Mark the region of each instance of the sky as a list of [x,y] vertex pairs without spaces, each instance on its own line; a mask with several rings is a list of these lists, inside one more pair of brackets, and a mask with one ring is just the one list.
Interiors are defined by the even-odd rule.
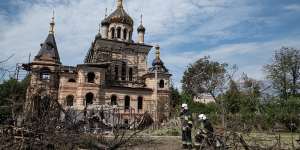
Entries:
[[[143,14],[143,23],[146,29],[145,42],[152,45],[159,44],[161,47],[161,57],[167,67],[173,75],[172,78],[174,86],[181,88],[181,80],[183,73],[189,64],[204,56],[210,56],[213,60],[237,65],[239,69],[238,73],[246,73],[250,77],[260,80],[265,80],[265,74],[263,70],[263,66],[271,62],[273,53],[281,48],[282,46],[300,48],[300,0],[162,0],[124,0],[124,5],[125,9],[134,20],[135,29],[139,25],[140,19],[140,15]],[[82,63],[90,45],[98,31],[99,24],[105,15],[105,9],[108,8],[108,13],[112,12],[115,8],[115,0],[0,0],[0,61],[12,55],[14,56],[4,65],[9,69],[13,70],[16,63],[23,63],[28,62],[29,53],[32,59],[39,51],[40,45],[45,39],[49,30],[49,23],[52,16],[52,11],[55,10],[56,26],[56,32],[55,34],[61,59],[63,65],[74,65]],[[148,62],[152,61],[154,56],[154,48],[149,55]],[[136,39],[136,31],[133,38]]]

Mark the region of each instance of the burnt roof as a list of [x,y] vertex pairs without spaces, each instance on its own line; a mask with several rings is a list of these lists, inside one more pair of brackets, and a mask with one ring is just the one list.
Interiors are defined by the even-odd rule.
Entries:
[[127,13],[124,9],[123,7],[118,7],[115,11],[106,18],[103,21],[104,24],[111,23],[122,23],[127,24],[131,26],[133,25],[133,20]]
[[49,33],[45,41],[41,45],[40,51],[38,53],[35,57],[34,61],[52,61],[56,63],[60,63],[60,59],[56,42],[54,34]]

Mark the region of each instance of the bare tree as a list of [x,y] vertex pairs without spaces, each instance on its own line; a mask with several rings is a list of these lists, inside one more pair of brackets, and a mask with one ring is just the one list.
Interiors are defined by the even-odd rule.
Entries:
[[[55,97],[42,94],[34,94],[31,100],[32,109],[26,113],[24,120],[21,126],[9,125],[0,127],[0,149],[72,149],[77,148],[100,149],[116,149],[129,143],[137,139],[139,133],[143,131],[153,123],[153,121],[149,114],[147,113],[137,118],[127,126],[124,126],[120,120],[119,115],[116,109],[109,106],[101,106],[101,109],[90,109],[81,111],[77,111],[70,109],[64,109]],[[110,119],[116,120],[111,124]]]

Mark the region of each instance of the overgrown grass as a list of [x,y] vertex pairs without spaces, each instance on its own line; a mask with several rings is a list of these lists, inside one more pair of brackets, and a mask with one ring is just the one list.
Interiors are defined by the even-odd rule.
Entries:
[[179,136],[181,135],[181,131],[180,128],[174,127],[170,128],[165,128],[154,130],[151,134],[151,135],[156,136]]

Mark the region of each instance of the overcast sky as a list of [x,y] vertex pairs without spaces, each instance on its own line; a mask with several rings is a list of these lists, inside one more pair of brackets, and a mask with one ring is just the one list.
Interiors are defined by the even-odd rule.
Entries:
[[[183,73],[187,65],[204,56],[209,55],[215,60],[232,64],[236,64],[239,68],[239,73],[245,72],[251,77],[262,80],[264,79],[263,65],[270,63],[273,52],[282,46],[286,46],[300,48],[300,0],[125,0],[125,10],[131,15],[135,22],[135,30],[140,21],[139,17],[142,12],[144,17],[143,21],[146,28],[146,43],[152,44],[157,43],[161,45],[162,58],[168,68],[173,75],[173,81],[176,86],[180,88],[180,81]],[[40,45],[45,39],[48,33],[50,19],[52,15],[52,10],[55,9],[56,23],[56,38],[62,63],[65,65],[75,65],[83,62],[86,53],[98,30],[98,26],[105,14],[105,7],[110,13],[115,7],[115,0],[0,0],[0,44],[1,50],[0,61],[13,54],[15,55],[6,65],[13,67],[16,62],[27,62],[29,53],[36,55],[39,49]],[[152,50],[148,60],[152,62],[154,50]],[[134,37],[136,40],[136,32]]]

